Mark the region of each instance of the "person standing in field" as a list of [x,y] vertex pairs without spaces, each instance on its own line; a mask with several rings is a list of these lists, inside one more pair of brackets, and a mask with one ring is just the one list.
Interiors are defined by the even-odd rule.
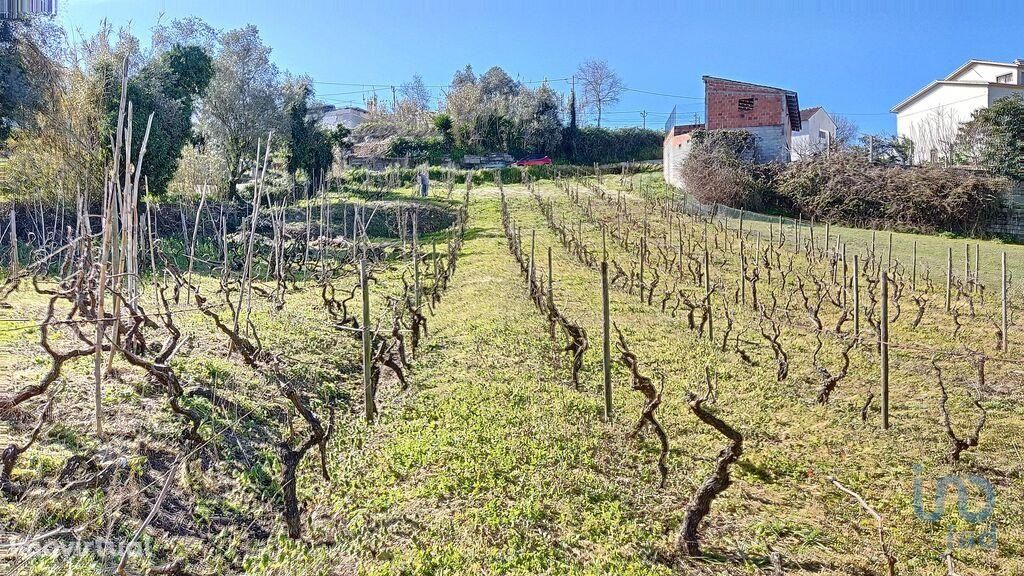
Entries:
[[417,181],[419,192],[420,197],[426,198],[428,196],[429,188],[429,176],[427,171],[423,170],[417,174]]

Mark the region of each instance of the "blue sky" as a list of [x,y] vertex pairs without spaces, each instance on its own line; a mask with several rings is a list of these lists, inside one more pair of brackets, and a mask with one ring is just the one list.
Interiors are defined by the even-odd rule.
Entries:
[[[432,87],[449,84],[453,72],[468,63],[479,73],[496,64],[526,82],[549,79],[556,90],[568,92],[567,80],[582,60],[606,59],[630,87],[604,125],[639,125],[646,109],[648,127],[661,127],[674,104],[683,122],[703,110],[701,76],[707,74],[797,90],[802,108],[817,105],[851,118],[866,133],[892,133],[896,125],[889,108],[932,80],[943,77],[970,58],[1006,61],[1024,57],[1024,4],[1016,2],[879,1],[815,2],[640,2],[597,0],[576,2],[400,1],[374,0],[351,1],[135,0],[62,0],[59,19],[70,29],[92,34],[104,17],[115,26],[128,25],[142,37],[156,21],[195,15],[224,30],[254,23],[273,50],[275,62],[283,69],[313,76],[322,99],[339,104],[361,103],[369,89],[353,84],[398,85],[417,73]],[[380,97],[390,96],[390,88],[380,88]]]

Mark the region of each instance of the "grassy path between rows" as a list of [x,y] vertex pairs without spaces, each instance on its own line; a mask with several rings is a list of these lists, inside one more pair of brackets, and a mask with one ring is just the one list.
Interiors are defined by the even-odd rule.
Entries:
[[314,548],[279,542],[261,558],[259,569],[294,574],[299,566],[312,573],[337,573],[341,565],[364,574],[665,574],[669,569],[657,565],[651,545],[654,535],[644,533],[612,485],[597,471],[605,425],[600,421],[598,396],[581,394],[556,382],[548,361],[550,352],[544,319],[533,309],[502,232],[497,196],[483,193],[472,201],[467,237],[455,280],[430,321],[430,333],[413,372],[414,395],[382,403],[382,420],[370,430],[338,430],[339,446],[332,447],[332,486],[307,486],[304,496],[312,513],[313,540],[336,541],[338,545]]

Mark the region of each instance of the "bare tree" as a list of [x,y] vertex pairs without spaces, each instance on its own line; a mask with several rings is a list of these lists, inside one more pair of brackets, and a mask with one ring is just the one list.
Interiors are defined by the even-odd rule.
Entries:
[[952,109],[940,107],[931,111],[922,118],[914,122],[910,128],[910,137],[914,143],[914,150],[913,157],[916,162],[930,162],[951,165],[954,161],[960,120]]
[[403,100],[418,110],[426,110],[429,106],[431,97],[428,89],[424,83],[421,76],[417,74],[413,76],[412,80],[402,85],[399,90]]
[[581,63],[575,75],[581,81],[584,95],[584,108],[595,111],[597,115],[597,127],[601,125],[602,112],[606,107],[617,103],[625,87],[616,72],[609,67],[605,60],[589,60]]
[[835,125],[835,129],[834,142],[837,147],[844,148],[854,143],[859,132],[859,126],[847,117],[838,114],[833,116],[833,120]]

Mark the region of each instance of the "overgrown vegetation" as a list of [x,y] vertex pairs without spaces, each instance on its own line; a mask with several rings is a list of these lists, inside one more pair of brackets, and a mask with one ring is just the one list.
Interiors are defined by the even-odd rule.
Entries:
[[1006,180],[974,171],[930,165],[916,167],[888,166],[869,163],[866,158],[844,154],[788,164],[775,179],[780,205],[790,207],[788,212],[827,221],[862,227],[929,232],[947,231],[968,235],[984,235],[987,227],[1001,216],[1005,200]]
[[877,152],[885,155],[875,162],[862,149],[838,149],[784,165],[753,163],[753,135],[744,131],[698,131],[693,133],[691,153],[682,161],[681,174],[688,191],[700,202],[784,214],[861,227],[927,232],[945,231],[968,235],[984,235],[988,226],[1002,217],[1008,183],[1005,179],[978,171],[937,165],[907,166],[895,159],[894,152],[884,148]]

